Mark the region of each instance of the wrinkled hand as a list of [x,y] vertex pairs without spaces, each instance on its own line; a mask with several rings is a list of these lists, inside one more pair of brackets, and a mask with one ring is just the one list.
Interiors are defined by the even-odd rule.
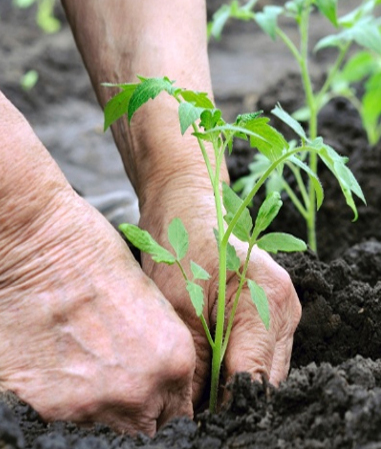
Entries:
[[90,423],[103,422],[118,430],[133,433],[140,431],[153,435],[159,425],[176,416],[185,415],[192,416],[192,383],[195,361],[194,345],[190,333],[152,281],[146,277],[118,234],[100,214],[75,194],[49,155],[21,115],[0,92],[0,196],[0,390],[11,390],[31,405],[47,420],[67,420]]
[[[301,316],[301,306],[288,274],[265,252],[254,247],[247,275],[265,289],[270,304],[270,330],[266,330],[252,301],[247,286],[242,292],[224,362],[224,376],[227,381],[235,372],[248,371],[257,379],[264,375],[275,385],[285,378],[289,368],[294,332]],[[202,283],[206,297],[204,315],[211,330],[215,326],[218,277],[218,259],[216,243],[213,231],[216,226],[213,197],[208,189],[178,187],[170,179],[154,200],[155,207],[149,208],[149,200],[142,211],[141,226],[149,231],[158,242],[169,249],[167,235],[167,229],[171,220],[176,217],[181,218],[189,234],[189,250],[184,263],[190,274],[189,265],[190,260],[195,261],[211,274],[211,279]],[[196,369],[193,386],[193,400],[196,407],[202,396],[210,368],[211,350],[199,319],[196,315],[186,290],[184,281],[179,269],[175,266],[158,265],[147,255],[143,255],[143,269],[155,282],[190,329],[194,339],[197,353]],[[238,285],[237,275],[228,272],[227,287],[227,317],[232,304]],[[235,246],[237,253],[243,262],[246,254],[246,245],[234,237],[229,241]]]

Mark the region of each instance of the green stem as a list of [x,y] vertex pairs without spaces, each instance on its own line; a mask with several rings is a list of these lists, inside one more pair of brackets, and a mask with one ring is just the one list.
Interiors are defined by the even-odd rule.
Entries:
[[316,101],[318,112],[319,112],[322,106],[322,101],[324,96],[330,88],[333,80],[341,66],[344,60],[351,45],[351,42],[348,42],[340,51],[338,56],[328,75],[326,80],[320,91],[316,96]]
[[230,313],[229,319],[224,339],[223,343],[222,352],[222,359],[224,358],[233,325],[236,311],[241,293],[243,287],[246,281],[246,275],[250,258],[251,252],[256,240],[254,239],[252,243],[249,244],[249,246],[242,272],[240,275],[240,280],[238,288],[236,292],[231,312]]
[[291,155],[296,154],[301,151],[306,151],[308,147],[298,147],[284,154],[278,159],[271,164],[268,168],[257,181],[254,186],[246,197],[242,202],[240,206],[233,217],[225,232],[222,243],[226,246],[232,232],[245,208],[248,207],[252,199],[256,194],[260,188],[265,182],[270,175],[276,168],[280,164],[289,158]]
[[[310,111],[309,130],[310,139],[313,140],[317,138],[317,110],[316,99],[314,95],[308,67],[308,35],[310,6],[310,2],[306,2],[300,23],[301,47],[301,56],[300,65],[303,85],[305,92],[307,105]],[[311,180],[310,179],[308,187],[309,199],[307,225],[307,236],[309,245],[312,250],[316,252],[317,248],[316,239],[316,214],[315,210],[316,196]],[[314,152],[310,154],[310,159],[309,164],[312,171],[317,175],[317,154]]]
[[300,169],[292,164],[287,164],[288,168],[289,167],[293,174],[296,180],[306,208],[308,211],[309,201],[309,196],[300,172]]
[[284,181],[283,186],[286,192],[294,205],[305,220],[309,219],[308,218],[308,210],[305,208],[292,189],[286,181]]
[[300,66],[301,59],[301,56],[297,48],[287,35],[279,28],[277,26],[276,30],[276,34],[281,38],[284,43],[288,48]]
[[227,245],[222,243],[224,234],[224,228],[222,202],[220,188],[220,179],[221,153],[218,148],[217,143],[213,141],[213,147],[215,152],[216,166],[213,187],[217,217],[219,248],[219,273],[218,290],[217,309],[216,326],[212,359],[211,382],[210,401],[209,408],[211,412],[215,412],[217,407],[219,379],[222,361],[222,348],[224,329],[225,314],[226,294],[226,283]]
[[[203,315],[201,315],[200,318],[201,321],[206,335],[209,343],[212,348],[214,348],[214,342],[210,333],[210,331],[207,324],[205,319]],[[186,282],[190,281],[189,280],[188,276],[187,276],[183,267],[180,261],[176,259],[176,263],[180,270]]]

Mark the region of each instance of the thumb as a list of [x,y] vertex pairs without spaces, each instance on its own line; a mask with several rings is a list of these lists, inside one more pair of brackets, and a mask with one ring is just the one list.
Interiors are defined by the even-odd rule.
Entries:
[[276,336],[271,322],[269,331],[266,329],[260,317],[248,291],[242,293],[235,317],[225,356],[224,369],[225,378],[228,382],[235,373],[245,371],[250,373],[255,380],[259,380],[263,377],[270,379],[276,344]]

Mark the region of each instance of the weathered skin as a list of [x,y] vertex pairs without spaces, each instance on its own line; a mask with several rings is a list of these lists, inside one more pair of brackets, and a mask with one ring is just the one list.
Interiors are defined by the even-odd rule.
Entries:
[[195,361],[194,348],[190,333],[153,283],[145,276],[119,236],[104,218],[73,191],[56,165],[24,119],[1,94],[0,99],[0,140],[1,144],[0,161],[1,196],[0,209],[0,316],[0,387],[13,391],[33,406],[47,419],[64,419],[82,422],[102,421],[118,429],[134,433],[139,430],[152,434],[157,426],[173,416],[184,413],[192,417],[191,386]]
[[[0,314],[0,387],[14,391],[48,419],[70,419],[82,422],[102,421],[132,433],[139,430],[152,434],[164,421],[181,414],[192,415],[192,406],[199,403],[208,376],[210,352],[203,330],[184,291],[183,278],[175,268],[154,265],[149,258],[143,257],[143,269],[155,282],[161,291],[144,275],[117,234],[103,218],[74,193],[55,164],[20,114],[1,95],[0,100],[0,196]],[[79,47],[102,107],[112,94],[101,82],[133,81],[136,73],[146,76],[168,76],[182,86],[211,93],[205,31],[205,3],[200,0],[143,0],[139,2],[132,0],[62,0]],[[213,276],[206,286],[205,318],[210,325],[214,325],[217,290],[217,256],[212,229],[215,225],[212,192],[198,147],[190,135],[182,137],[179,132],[176,103],[161,96],[138,111],[130,128],[123,119],[113,129],[115,140],[140,201],[141,224],[165,246],[167,224],[175,217],[182,218],[190,235],[190,258],[205,267]],[[275,385],[287,375],[294,330],[300,318],[300,305],[287,273],[260,250],[254,250],[248,275],[265,288],[270,300],[271,330],[266,332],[246,291],[241,299],[224,366],[226,379],[237,371],[248,370],[256,377],[265,372]],[[237,281],[232,277],[227,284],[228,299],[234,296]],[[228,182],[227,168],[223,166],[222,178]],[[233,242],[243,254],[243,243]]]

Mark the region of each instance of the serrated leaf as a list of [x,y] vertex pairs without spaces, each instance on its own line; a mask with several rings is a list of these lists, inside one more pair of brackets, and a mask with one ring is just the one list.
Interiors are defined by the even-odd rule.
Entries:
[[[130,85],[117,86],[123,88],[123,90],[108,101],[104,109],[104,132],[117,120],[127,113],[128,107],[131,97],[138,85],[139,84],[128,84]],[[103,85],[107,87],[115,86],[112,84],[108,84],[104,83]]]
[[189,244],[189,240],[188,233],[185,228],[180,218],[174,218],[171,222],[168,228],[168,239],[176,254],[178,260],[181,260],[186,254],[188,250]]
[[175,89],[172,82],[167,77],[159,78],[147,78],[139,77],[142,81],[136,88],[131,97],[128,108],[128,120],[131,121],[133,115],[140,107],[151,99],[153,99],[162,92],[165,91],[169,93],[169,94],[173,94]]
[[249,134],[250,141],[250,145],[255,148],[256,148],[270,160],[275,161],[281,155],[283,151],[288,145],[281,133],[280,133],[268,124],[269,120],[267,117],[260,117],[257,112],[254,114],[247,114],[238,116],[236,122],[237,126],[251,132]]
[[178,109],[180,125],[181,132],[182,136],[190,126],[196,121],[200,118],[201,114],[205,109],[203,108],[197,107],[192,104],[188,102],[181,102],[179,106],[179,111]]
[[[223,198],[223,203],[227,214],[223,217],[228,225],[230,224],[233,218],[243,202],[241,198],[225,183],[223,182],[222,186]],[[243,212],[240,216],[237,222],[232,231],[235,236],[239,239],[244,242],[249,242],[250,238],[250,234],[253,224],[251,216],[249,211],[246,207]]]
[[180,94],[184,100],[185,101],[191,103],[195,106],[198,107],[205,109],[215,109],[215,107],[213,103],[209,98],[207,93],[203,92],[198,92],[194,91],[181,89]]
[[258,285],[255,281],[248,279],[247,282],[252,300],[256,307],[259,315],[266,329],[269,330],[270,324],[270,312],[268,300],[265,292],[263,288]]
[[306,243],[302,240],[295,237],[289,234],[285,233],[274,232],[265,235],[259,239],[256,243],[258,247],[268,252],[277,253],[278,251],[287,252],[306,251],[307,247]]
[[255,19],[257,23],[262,29],[264,32],[270,36],[272,40],[275,40],[276,38],[277,21],[278,17],[282,12],[283,8],[278,6],[268,5],[270,6],[265,6],[262,12],[258,12],[255,16]]
[[315,3],[318,8],[323,15],[336,27],[338,27],[337,12],[337,0],[315,0]]
[[266,229],[271,223],[274,219],[278,213],[283,203],[282,203],[279,192],[273,192],[268,194],[265,200],[262,204],[258,212],[254,228],[254,232],[257,236]]
[[278,105],[270,112],[277,117],[289,126],[302,140],[307,141],[308,141],[308,139],[304,130],[300,124],[289,114],[285,111],[282,109],[280,105]]
[[221,111],[218,109],[208,110],[210,109],[205,109],[201,114],[200,116],[201,120],[199,126],[203,128],[207,131],[211,130],[221,123]]
[[174,264],[176,260],[174,256],[167,250],[155,241],[151,235],[147,231],[143,230],[133,224],[120,224],[119,229],[133,245],[140,250],[149,254],[150,254],[153,260],[158,263],[165,263],[169,265]]
[[186,288],[188,292],[193,306],[196,312],[196,314],[199,318],[201,316],[203,312],[204,302],[204,294],[203,290],[201,286],[195,283],[188,280],[186,283]]
[[241,265],[241,261],[240,260],[236,253],[235,247],[229,243],[227,245],[227,270],[231,271],[236,272],[238,271]]
[[190,266],[191,264],[191,269],[194,279],[205,280],[211,279],[210,278],[211,276],[210,275],[206,270],[199,265],[193,261],[191,261]]

